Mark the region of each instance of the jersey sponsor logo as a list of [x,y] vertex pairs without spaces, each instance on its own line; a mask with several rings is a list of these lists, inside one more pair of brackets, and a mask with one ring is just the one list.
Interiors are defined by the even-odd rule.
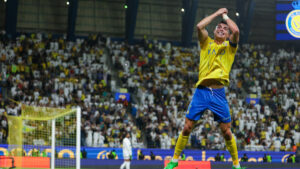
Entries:
[[[208,49],[207,52],[208,55],[212,54],[210,55],[216,55],[217,54],[215,49]],[[220,50],[222,51],[218,51],[219,56],[220,55],[224,55],[226,53],[225,50],[225,49]]]
[[216,55],[216,53],[215,49],[211,50],[212,49],[208,49],[208,56],[211,52],[212,55]]

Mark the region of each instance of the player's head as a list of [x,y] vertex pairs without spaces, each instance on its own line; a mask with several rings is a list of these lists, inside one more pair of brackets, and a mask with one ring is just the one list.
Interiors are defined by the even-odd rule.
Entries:
[[130,138],[130,133],[128,132],[126,132],[125,136],[126,138]]
[[224,41],[229,37],[230,33],[229,27],[225,21],[223,20],[220,22],[219,22],[214,31],[214,36],[215,40]]

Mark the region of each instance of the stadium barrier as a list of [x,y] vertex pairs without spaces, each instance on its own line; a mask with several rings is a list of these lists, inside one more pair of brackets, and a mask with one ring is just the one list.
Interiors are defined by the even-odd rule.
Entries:
[[[206,150],[183,150],[186,155],[186,161],[214,161],[214,157],[219,153],[221,154],[224,153],[225,161],[232,161],[231,157],[228,151]],[[286,163],[287,158],[290,154],[294,154],[294,152],[284,152],[262,151],[258,152],[250,151],[239,151],[239,157],[243,157],[243,154],[247,154],[248,158],[249,158],[249,162],[262,162],[264,154],[269,154],[272,158],[272,162],[277,162]],[[85,150],[87,155],[86,158],[89,159],[108,159],[108,154],[114,149],[117,155],[116,159],[123,159],[122,148],[103,148],[85,147],[81,147],[81,151]],[[137,159],[137,155],[138,151],[142,151],[145,156],[145,160],[150,160],[150,152],[152,151],[155,156],[155,160],[163,161],[170,160],[173,154],[174,150],[170,149],[162,150],[164,149],[141,149],[133,148],[133,159]],[[71,147],[57,147],[58,158],[74,158],[75,152],[75,148]],[[7,145],[3,144],[4,145],[0,145],[0,155],[7,155],[8,151],[7,149]],[[27,156],[32,149],[26,147],[25,152]],[[45,147],[41,147],[40,152],[46,149],[51,148],[46,146]],[[47,156],[50,157],[50,153],[51,152],[47,151]]]
[[[8,168],[12,167],[12,160],[14,160],[14,166],[18,168],[50,168],[50,158],[48,157],[23,157],[7,156],[11,158],[9,158],[3,159],[5,158],[1,158],[0,163],[0,167],[3,168]],[[38,160],[38,164],[37,162]]]
[[[204,165],[206,169],[231,169],[232,167],[232,162],[209,162],[187,161],[180,161],[179,167],[181,168],[188,169],[204,169],[203,167]],[[81,166],[82,168],[91,169],[96,169],[100,168],[103,169],[120,169],[120,165],[125,161],[121,160],[108,160],[86,159],[82,159],[81,162]],[[300,163],[296,164],[286,163],[266,163],[242,162],[241,165],[250,169],[291,169],[289,168],[296,169],[300,169]],[[132,160],[131,163],[130,168],[133,169],[160,169],[164,168],[166,162],[158,160]],[[189,167],[185,166],[189,164]]]

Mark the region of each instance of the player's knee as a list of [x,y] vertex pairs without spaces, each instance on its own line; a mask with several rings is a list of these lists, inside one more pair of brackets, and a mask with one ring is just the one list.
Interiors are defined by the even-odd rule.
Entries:
[[182,133],[183,136],[189,136],[189,134],[190,134],[192,130],[192,126],[190,125],[185,125],[183,130]]
[[225,129],[227,130],[222,130],[223,135],[225,140],[231,140],[232,134],[230,130],[231,129]]
[[224,139],[227,140],[231,140],[232,136],[231,133],[227,133],[224,135]]
[[189,135],[191,131],[189,130],[183,130],[182,133],[183,136],[189,136]]

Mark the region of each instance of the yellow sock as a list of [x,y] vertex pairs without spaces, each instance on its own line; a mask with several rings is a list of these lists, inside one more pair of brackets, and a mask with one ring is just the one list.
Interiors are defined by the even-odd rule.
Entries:
[[185,147],[188,141],[189,137],[190,136],[183,136],[182,133],[179,135],[179,137],[176,144],[173,158],[175,159],[179,159],[181,153]]
[[235,166],[239,164],[238,155],[237,147],[235,138],[234,137],[233,135],[231,140],[225,140],[225,143],[227,148],[230,153],[232,158],[233,164]]

